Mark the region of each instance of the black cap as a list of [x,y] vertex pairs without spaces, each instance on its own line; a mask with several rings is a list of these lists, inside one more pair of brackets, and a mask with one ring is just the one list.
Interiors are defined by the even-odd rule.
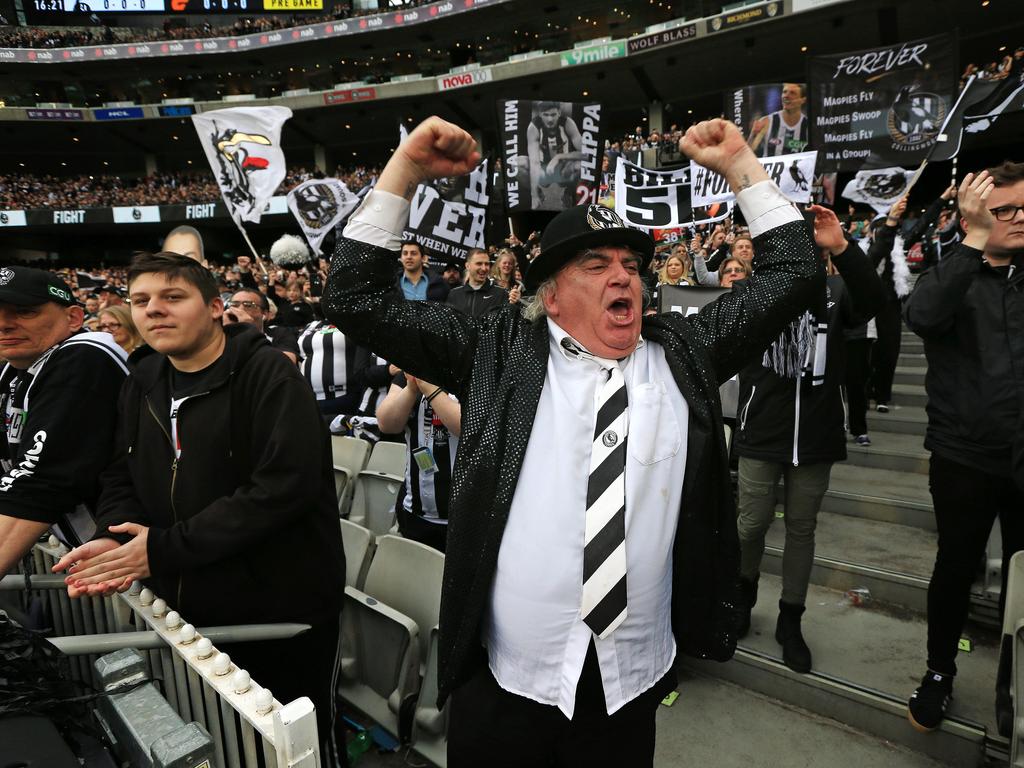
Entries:
[[642,256],[641,270],[646,270],[653,255],[654,241],[648,234],[638,229],[630,227],[611,209],[602,205],[593,204],[567,209],[558,214],[546,227],[541,238],[541,252],[530,264],[525,277],[526,292],[532,293],[549,277],[581,251],[587,248],[606,246],[628,247]]
[[0,271],[0,302],[20,306],[36,306],[49,302],[53,302],[63,306],[70,306],[78,304],[69,286],[59,277],[45,270],[23,267],[2,267]]

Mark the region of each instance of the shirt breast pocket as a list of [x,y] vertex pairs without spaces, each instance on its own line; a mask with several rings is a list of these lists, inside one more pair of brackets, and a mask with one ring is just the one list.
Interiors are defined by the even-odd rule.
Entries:
[[635,386],[630,393],[628,449],[633,459],[644,465],[651,465],[675,456],[681,447],[681,433],[677,417],[668,396],[665,384],[660,381]]

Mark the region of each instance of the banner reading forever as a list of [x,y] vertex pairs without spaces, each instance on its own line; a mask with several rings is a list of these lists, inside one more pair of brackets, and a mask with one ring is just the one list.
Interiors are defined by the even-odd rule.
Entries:
[[490,196],[488,160],[484,159],[468,176],[440,179],[432,184],[420,184],[411,201],[409,220],[402,237],[416,239],[428,250],[433,263],[446,263],[463,260],[469,248],[485,248],[486,212]]
[[918,164],[932,148],[952,102],[954,92],[956,51],[948,34],[885,47],[813,58],[810,65],[813,120],[810,144],[822,152],[818,171],[855,171],[866,165],[876,167]]
[[583,204],[596,203],[600,181],[601,158],[604,144],[601,126],[602,106],[597,103],[584,104],[567,102],[514,100],[498,102],[499,122],[503,151],[507,209],[509,213],[537,210],[557,211]]
[[694,225],[722,219],[729,215],[730,205],[718,202],[707,207],[692,208],[691,201],[690,172],[686,167],[670,171],[656,171],[646,169],[620,158],[616,167],[615,190],[615,209],[617,214],[630,225],[647,229],[660,229]]

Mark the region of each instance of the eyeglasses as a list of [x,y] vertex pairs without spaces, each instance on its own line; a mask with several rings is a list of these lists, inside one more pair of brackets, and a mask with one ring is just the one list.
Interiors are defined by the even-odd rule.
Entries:
[[741,275],[746,275],[746,271],[740,268],[730,268],[722,271],[722,275],[728,275],[732,274]]
[[260,306],[257,302],[249,301],[237,301],[233,300],[228,302],[228,308],[234,308],[241,307],[247,310],[251,310]]
[[1012,221],[1016,216],[1019,211],[1024,211],[1024,206],[1019,206],[1007,205],[992,209],[989,210],[998,221],[1007,222]]
[[95,327],[100,331],[110,331],[118,329],[122,327],[122,324],[118,322],[110,322],[108,323],[99,324]]

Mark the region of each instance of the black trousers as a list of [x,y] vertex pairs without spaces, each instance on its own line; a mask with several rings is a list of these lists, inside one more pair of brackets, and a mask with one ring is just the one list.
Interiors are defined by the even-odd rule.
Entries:
[[401,535],[406,538],[419,542],[445,553],[448,528],[447,523],[431,523],[420,516],[405,511],[401,496],[396,505],[396,517]]
[[928,668],[946,674],[955,674],[958,643],[968,614],[970,589],[978,570],[994,520],[999,516],[1003,546],[1003,577],[1000,611],[1002,615],[1009,561],[1014,552],[1024,549],[1024,495],[1009,478],[996,476],[958,463],[933,453],[930,464],[930,485],[938,532],[938,550],[928,593]]
[[329,624],[314,625],[308,632],[287,640],[243,643],[224,646],[235,664],[248,671],[255,682],[271,691],[279,702],[288,703],[301,696],[308,696],[316,707],[318,734],[321,747],[321,765],[333,768],[347,766],[346,743],[336,696],[337,678],[340,662],[340,622]]
[[597,766],[627,766],[641,768],[653,766],[655,739],[655,713],[660,702],[678,683],[673,669],[650,689],[610,716],[607,712],[595,647],[591,644],[577,688],[574,715],[571,721],[555,706],[545,705],[505,691],[498,685],[485,663],[474,677],[453,692],[451,699],[448,744],[448,768],[593,768]]
[[849,430],[854,437],[868,433],[866,414],[868,406],[868,381],[871,371],[872,348],[875,340],[865,338],[846,341],[847,359],[845,381],[847,396]]
[[900,349],[903,326],[901,314],[902,306],[897,299],[887,299],[876,316],[875,320],[878,337],[873,354],[873,367],[870,385],[871,393],[877,403],[890,403],[892,399],[892,387]]

